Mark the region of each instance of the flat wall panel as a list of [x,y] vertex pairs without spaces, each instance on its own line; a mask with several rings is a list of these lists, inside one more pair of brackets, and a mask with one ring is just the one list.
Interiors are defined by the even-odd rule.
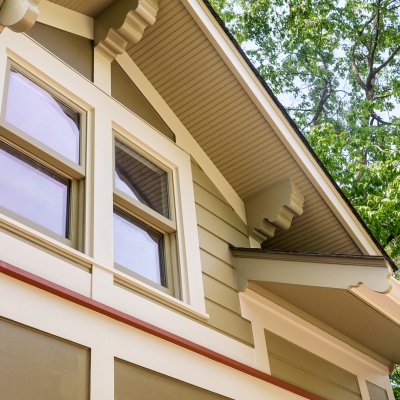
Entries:
[[272,375],[316,394],[328,400],[360,400],[361,396],[357,378],[356,376],[304,349],[268,331],[265,331],[266,341],[268,352],[270,366]]
[[0,318],[0,399],[5,400],[89,400],[89,386],[90,354],[89,349],[63,340]]
[[229,398],[211,392],[178,380],[121,360],[115,359],[115,400],[157,400],[161,399],[166,400],[221,400]]
[[36,22],[31,29],[27,31],[27,34],[51,52],[73,68],[89,80],[93,81],[93,41],[89,39],[43,24],[38,22]]
[[153,107],[124,71],[115,61],[111,65],[111,84],[112,96],[118,101],[162,133],[172,140],[175,140],[175,136],[167,125]]

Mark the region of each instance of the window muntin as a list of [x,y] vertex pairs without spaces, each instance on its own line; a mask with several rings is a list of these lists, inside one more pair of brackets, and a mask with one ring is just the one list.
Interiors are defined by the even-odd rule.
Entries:
[[4,117],[5,121],[64,157],[76,164],[80,163],[81,142],[80,127],[80,113],[72,109],[55,98],[45,90],[16,70],[11,69],[9,74],[8,87],[5,112]]
[[165,271],[164,256],[164,236],[159,232],[138,221],[115,208],[114,213],[114,239],[115,263],[123,270],[129,273],[133,272],[162,286],[167,287],[168,285]]
[[70,193],[71,181],[59,175],[35,161],[1,142],[0,143],[0,207],[1,207],[50,231],[65,238],[69,238],[69,215]]
[[176,269],[176,229],[172,207],[173,201],[173,195],[170,190],[172,186],[172,172],[142,154],[118,140],[115,140],[114,198],[115,202],[114,221],[114,260],[116,268],[165,292],[177,296]]
[[129,148],[117,140],[115,146],[115,187],[119,190],[135,200],[140,202],[167,218],[170,218],[170,214],[168,196],[168,173],[151,162],[138,153]]

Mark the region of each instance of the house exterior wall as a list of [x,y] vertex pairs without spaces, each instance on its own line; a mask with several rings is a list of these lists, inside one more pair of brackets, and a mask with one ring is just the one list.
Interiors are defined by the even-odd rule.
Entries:
[[[239,303],[233,261],[228,245],[249,247],[246,226],[219,192],[212,176],[208,176],[191,160],[192,156],[157,131],[148,123],[123,107],[101,90],[26,37],[5,30],[0,36],[0,81],[3,86],[10,60],[28,70],[69,98],[87,112],[87,157],[84,229],[85,243],[83,251],[73,249],[4,215],[0,215],[0,259],[48,281],[41,288],[0,273],[0,317],[70,342],[72,346],[82,346],[90,351],[90,392],[87,397],[93,400],[112,400],[116,394],[114,376],[116,359],[144,368],[212,393],[211,398],[222,396],[234,399],[318,399],[265,375],[267,360],[261,361],[259,354],[267,355],[266,344],[260,344],[260,322],[254,320],[249,303]],[[124,275],[114,268],[112,228],[113,180],[113,129],[120,135],[177,170],[175,191],[179,192],[177,206],[181,211],[180,222],[182,261],[182,299],[175,299]],[[367,361],[355,351],[352,364],[343,366],[345,370],[357,375],[363,400],[367,400],[366,379],[378,386],[387,388],[385,367]],[[55,284],[74,292],[69,298],[57,295],[49,289]],[[315,347],[314,353],[338,365],[342,362],[339,356],[330,358]],[[157,335],[158,328],[180,338],[168,340]],[[87,305],[94,301],[109,313],[100,313]],[[143,322],[140,329],[125,322],[134,317]],[[277,325],[286,321],[277,317]],[[334,338],[327,338],[327,342],[334,343]],[[151,323],[153,328],[143,329]],[[128,318],[116,318],[122,314]]]
[[192,162],[192,170],[194,182],[194,188],[198,229],[206,306],[207,311],[210,317],[206,322],[217,329],[249,345],[253,344],[250,323],[241,317],[241,314],[237,289],[233,258],[229,250],[229,244],[245,247],[249,247],[249,239],[246,232],[246,226],[223,198],[216,187],[206,175],[196,164]]

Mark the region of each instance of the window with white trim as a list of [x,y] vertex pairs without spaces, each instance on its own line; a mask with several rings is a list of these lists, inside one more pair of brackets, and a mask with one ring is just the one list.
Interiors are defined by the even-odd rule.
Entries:
[[84,159],[84,112],[66,98],[16,65],[10,65],[7,76],[3,108],[1,118],[0,153],[0,209],[2,213],[76,248],[82,248],[81,230],[82,206],[84,191],[83,183],[85,175]]
[[179,297],[178,273],[176,247],[176,228],[173,187],[173,176],[172,171],[150,156],[139,149],[116,138],[114,143],[114,261],[117,269],[143,281],[148,284],[174,296]]

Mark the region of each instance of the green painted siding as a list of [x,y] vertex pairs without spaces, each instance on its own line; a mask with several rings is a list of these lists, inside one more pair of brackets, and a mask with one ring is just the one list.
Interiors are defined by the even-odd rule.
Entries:
[[247,344],[253,345],[253,341],[250,323],[241,317],[233,259],[229,249],[229,245],[248,247],[249,243],[245,225],[225,200],[211,181],[198,166],[192,163],[197,218],[204,286],[207,312],[211,315],[208,324],[220,331]]
[[372,383],[367,381],[367,385],[370,398],[370,400],[388,400],[388,396],[386,390]]
[[357,378],[356,376],[329,362],[271,332],[265,331],[266,341],[268,352],[270,366],[272,375],[320,396],[328,400],[360,400],[361,396]]

